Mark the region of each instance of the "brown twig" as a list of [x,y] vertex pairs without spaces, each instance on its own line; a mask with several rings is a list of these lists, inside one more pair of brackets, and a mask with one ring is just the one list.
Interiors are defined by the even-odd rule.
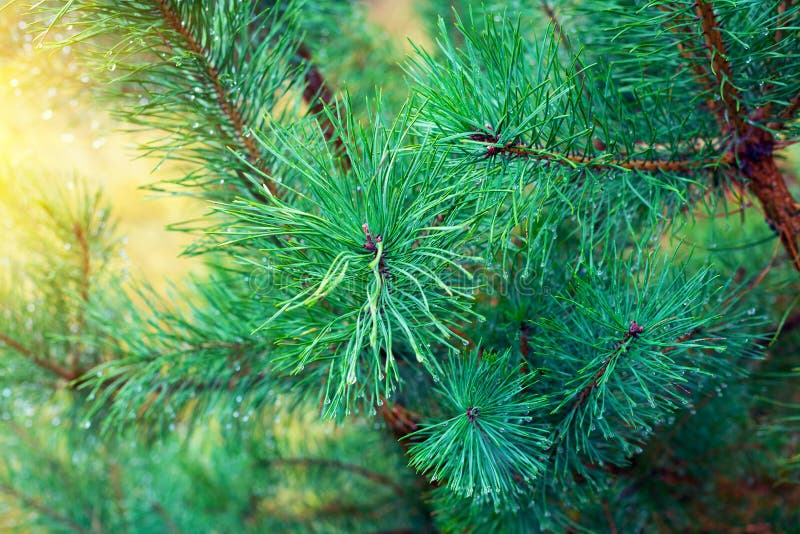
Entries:
[[159,502],[153,501],[151,503],[151,507],[162,520],[169,530],[170,534],[181,534],[182,532],[173,519],[169,515],[167,511]]
[[51,508],[45,505],[38,499],[33,498],[23,494],[15,489],[0,482],[0,490],[20,502],[24,505],[34,509],[41,514],[48,517],[72,531],[81,534],[91,534],[90,530],[82,526],[71,519],[62,515]]
[[[798,249],[798,237],[800,233],[800,205],[794,200],[776,163],[774,155],[776,141],[773,133],[755,125],[763,121],[769,123],[770,106],[764,106],[751,114],[740,104],[740,96],[733,82],[733,75],[727,56],[727,49],[720,30],[721,25],[715,12],[713,2],[706,0],[694,0],[694,11],[702,31],[704,48],[707,54],[700,59],[679,42],[678,47],[681,53],[691,64],[698,85],[703,89],[720,95],[721,102],[710,101],[709,110],[719,122],[722,137],[733,131],[737,137],[727,156],[729,164],[733,158],[738,163],[740,175],[736,180],[743,183],[759,200],[769,224],[777,230],[782,244],[796,269],[800,270],[800,253]],[[783,113],[793,114],[797,109],[791,104]],[[688,29],[672,28],[682,33],[691,34]],[[711,73],[707,73],[703,64],[711,65]],[[673,9],[662,5],[660,9],[668,11]],[[796,105],[800,107],[800,96],[796,99]],[[688,28],[689,21],[680,21]]]
[[91,255],[88,241],[84,229],[77,220],[73,225],[73,232],[78,242],[81,254],[81,281],[80,292],[81,298],[84,302],[88,302],[89,298],[90,276],[90,269]]
[[[557,17],[553,8],[547,0],[541,0],[541,6],[543,11],[553,27],[566,51],[572,56],[573,52],[571,44],[563,28],[563,26]],[[583,67],[580,61],[576,59],[575,60],[574,66],[577,73],[578,80],[582,82],[583,76]]]
[[706,0],[695,0],[695,11],[700,21],[706,47],[710,54],[711,68],[712,72],[715,77],[725,112],[725,123],[732,122],[736,131],[740,136],[745,134],[748,127],[743,118],[743,108],[739,106],[740,96],[732,81],[733,77],[727,55],[727,50],[720,31],[721,25],[713,9],[713,2]]
[[703,167],[722,164],[732,164],[735,159],[733,153],[727,152],[719,156],[703,160],[642,160],[630,158],[621,159],[613,157],[609,154],[590,156],[566,153],[518,143],[511,142],[498,147],[499,134],[489,134],[482,132],[470,134],[470,139],[487,144],[485,152],[485,157],[507,156],[533,159],[545,162],[559,163],[572,166],[579,165],[596,168],[618,168],[651,172],[659,171],[664,172],[695,172]]
[[[85,324],[85,311],[83,305],[89,302],[91,263],[91,252],[85,229],[77,220],[73,224],[73,232],[78,243],[81,257],[81,268],[80,295],[82,302],[79,306],[78,311],[77,324],[79,331],[82,331]],[[80,361],[80,354],[82,349],[82,345],[78,344],[69,360],[70,366],[75,373],[79,373]]]
[[395,437],[400,443],[402,447],[406,450],[410,447],[409,441],[404,438],[418,429],[418,422],[421,418],[418,414],[414,414],[399,403],[394,403],[390,405],[385,398],[381,395],[381,403],[378,409],[381,416]]
[[532,332],[530,325],[526,320],[520,326],[519,332],[520,352],[522,359],[521,374],[529,374],[528,359],[530,355],[530,342],[529,338]]
[[333,92],[318,68],[313,64],[311,54],[307,47],[301,45],[298,49],[297,54],[306,64],[305,80],[306,84],[303,91],[303,98],[309,105],[309,111],[317,117],[326,140],[332,143],[337,153],[341,155],[344,167],[349,168],[351,164],[342,140],[336,133],[334,125],[324,112],[325,108],[333,102]]
[[405,488],[388,476],[370,470],[362,466],[334,459],[314,457],[304,457],[302,458],[281,458],[265,459],[260,461],[261,464],[274,465],[297,466],[316,466],[346,471],[352,473],[377,484],[391,488],[393,492],[399,496],[405,496]]
[[15,340],[4,334],[0,333],[0,339],[5,345],[34,363],[34,364],[55,374],[66,381],[72,381],[82,374],[78,371],[68,369],[54,361],[37,356],[32,350]]
[[[167,25],[184,39],[186,48],[202,60],[206,70],[206,74],[215,94],[217,103],[220,109],[229,120],[234,131],[235,138],[245,149],[252,164],[258,167],[262,165],[262,155],[257,146],[254,137],[246,134],[246,127],[239,109],[233,104],[229,94],[220,79],[218,71],[211,62],[209,53],[195,38],[189,29],[165,0],[158,0],[157,4],[160,12]],[[265,179],[265,184],[271,194],[277,196],[278,190],[274,181],[270,179]],[[267,175],[266,169],[261,168],[262,172]]]
[[[705,91],[713,91],[714,85],[711,77],[703,65],[706,62],[701,62],[696,56],[690,48],[685,45],[681,40],[676,45],[682,58],[688,63],[697,84]],[[722,104],[710,97],[706,102],[706,106],[715,118],[720,126],[724,128],[727,122],[722,111]],[[674,32],[690,39],[693,35],[689,28],[691,21],[682,16],[670,29]],[[666,12],[674,12],[673,8],[667,5],[660,5],[659,9]]]
[[[604,359],[600,367],[595,373],[589,383],[583,387],[574,400],[565,419],[566,420],[579,409],[594,390],[600,385],[600,381],[606,373],[612,362],[624,352],[628,344],[634,339],[638,338],[639,334],[644,333],[644,328],[635,321],[630,321],[630,324],[622,339],[616,342],[616,346],[612,353]],[[563,437],[563,431],[560,436]]]
[[124,501],[124,492],[122,484],[122,471],[119,464],[115,461],[112,461],[109,465],[109,474],[108,478],[113,492],[114,502],[119,517],[125,518],[127,513]]
[[775,139],[771,132],[749,125],[745,136],[738,141],[736,153],[742,175],[748,179],[748,187],[760,202],[768,221],[778,231],[781,242],[796,269],[800,271],[800,253],[798,249],[798,236],[800,236],[800,205],[794,199],[776,163],[773,151]]
[[606,517],[608,524],[610,534],[618,534],[618,530],[615,523],[610,507],[607,501],[605,499],[602,504]]
[[700,328],[696,328],[691,331],[684,334],[675,340],[674,344],[671,345],[661,350],[661,354],[666,354],[675,350],[683,343],[693,338],[693,337],[701,332]]

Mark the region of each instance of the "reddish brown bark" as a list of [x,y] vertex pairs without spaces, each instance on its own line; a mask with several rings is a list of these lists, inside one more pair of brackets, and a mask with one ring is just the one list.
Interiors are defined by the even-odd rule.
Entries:
[[[776,163],[774,155],[776,141],[772,133],[756,126],[760,123],[770,123],[770,119],[779,118],[784,120],[794,115],[799,104],[797,97],[776,117],[771,117],[772,106],[766,106],[748,115],[748,111],[741,102],[741,96],[733,82],[734,76],[729,61],[720,23],[714,9],[714,2],[710,0],[694,0],[694,11],[702,30],[704,57],[700,58],[679,44],[681,55],[689,60],[697,83],[703,90],[713,90],[716,95],[721,95],[720,101],[711,101],[707,106],[720,125],[720,137],[734,133],[737,142],[725,156],[730,164],[734,156],[739,166],[740,175],[736,179],[742,182],[759,201],[769,224],[777,231],[781,242],[795,268],[800,271],[800,255],[798,251],[798,237],[800,233],[800,205],[794,200]],[[687,33],[686,21],[678,17],[680,24],[675,31]],[[779,4],[778,13],[784,12],[788,4],[784,2]],[[784,37],[782,32],[776,32],[776,40]],[[662,6],[663,11],[671,8]]]
[[306,62],[307,70],[305,76],[306,83],[303,93],[303,98],[309,105],[309,110],[312,114],[317,115],[320,126],[325,137],[342,157],[342,162],[347,169],[351,165],[341,138],[337,136],[334,125],[324,113],[324,108],[333,101],[333,93],[318,68],[313,64],[310,51],[304,46],[300,46],[296,54]]
[[800,254],[798,254],[798,237],[800,233],[800,205],[793,198],[780,171],[777,166],[773,152],[775,141],[773,136],[770,132],[750,126],[745,137],[738,144],[737,155],[743,177],[747,178],[750,191],[758,198],[768,221],[778,233],[782,244],[796,269],[800,270]]
[[[169,28],[179,34],[183,38],[186,48],[203,60],[208,80],[213,88],[219,108],[229,120],[234,132],[235,139],[244,147],[251,164],[261,166],[262,155],[253,136],[248,133],[240,111],[234,104],[228,92],[219,77],[219,73],[209,60],[210,54],[197,40],[178,15],[165,0],[159,0],[158,7],[164,20]],[[272,195],[278,195],[278,190],[275,182],[269,179],[265,179],[265,184]],[[268,174],[265,169],[261,169],[264,174]]]

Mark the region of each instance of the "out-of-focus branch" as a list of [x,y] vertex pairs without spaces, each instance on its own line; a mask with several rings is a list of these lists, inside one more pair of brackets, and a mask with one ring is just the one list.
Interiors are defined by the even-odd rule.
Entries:
[[17,500],[25,506],[32,508],[41,514],[62,525],[67,529],[78,534],[93,534],[87,529],[42,503],[39,499],[36,499],[23,494],[14,488],[0,482],[0,491]]
[[82,374],[78,371],[69,369],[51,360],[43,358],[37,355],[30,349],[7,335],[0,333],[0,339],[5,345],[26,358],[38,366],[51,372],[67,381],[72,381]]
[[379,485],[391,488],[394,493],[399,496],[405,496],[405,489],[390,477],[373,471],[358,465],[334,459],[313,457],[300,457],[296,458],[274,458],[261,460],[260,463],[267,465],[302,466],[316,466],[346,471],[354,474]]

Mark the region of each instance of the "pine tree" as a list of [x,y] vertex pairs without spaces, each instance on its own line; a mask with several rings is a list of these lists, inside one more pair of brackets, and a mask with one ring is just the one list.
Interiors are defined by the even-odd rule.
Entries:
[[117,240],[110,205],[87,185],[39,193],[26,212],[37,221],[30,259],[7,270],[3,280],[0,376],[3,457],[0,491],[28,524],[52,532],[787,532],[799,523],[797,394],[800,215],[796,183],[781,158],[800,135],[800,6],[791,0],[614,0],[427,3],[419,6],[438,38],[435,49],[420,48],[399,68],[357,3],[311,1],[73,0],[36,5],[40,44],[80,48],[96,69],[100,93],[110,110],[131,127],[155,133],[142,153],[186,165],[181,179],[151,186],[155,191],[199,197],[210,209],[205,217],[176,227],[196,238],[187,251],[205,270],[164,296],[122,273],[114,263]]

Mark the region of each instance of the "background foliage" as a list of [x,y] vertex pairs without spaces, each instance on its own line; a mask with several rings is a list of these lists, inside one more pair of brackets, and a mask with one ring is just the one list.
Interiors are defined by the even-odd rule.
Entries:
[[[520,2],[512,4],[422,3],[416,6],[429,32],[407,61],[386,41],[360,4],[331,2],[76,2],[38,4],[33,15],[10,14],[9,50],[21,43],[23,59],[39,44],[58,49],[41,67],[97,94],[146,155],[172,168],[150,191],[199,199],[206,212],[173,227],[192,238],[184,252],[197,267],[194,276],[177,271],[169,288],[130,279],[112,207],[89,179],[42,180],[35,162],[9,158],[2,181],[10,246],[2,281],[0,393],[4,457],[0,477],[9,526],[67,532],[328,531],[785,531],[797,523],[797,271],[796,181],[782,157],[797,135],[797,7],[790,2]],[[47,91],[43,122],[71,106],[70,84]],[[12,66],[9,99],[28,83]],[[77,49],[89,71],[70,60]]]

